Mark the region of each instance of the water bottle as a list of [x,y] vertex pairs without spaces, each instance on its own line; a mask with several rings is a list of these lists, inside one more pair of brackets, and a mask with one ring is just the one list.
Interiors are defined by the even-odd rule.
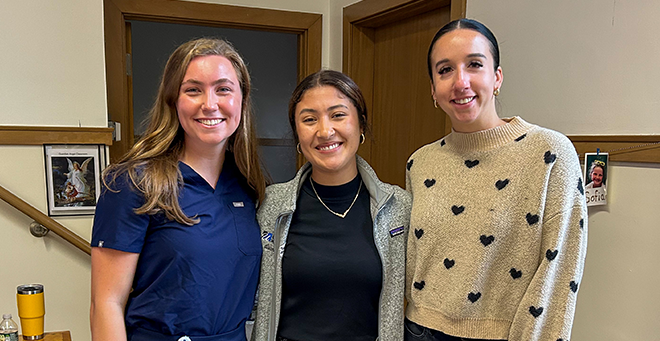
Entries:
[[0,341],[18,341],[18,328],[17,324],[13,320],[11,314],[4,314],[2,322],[0,324]]

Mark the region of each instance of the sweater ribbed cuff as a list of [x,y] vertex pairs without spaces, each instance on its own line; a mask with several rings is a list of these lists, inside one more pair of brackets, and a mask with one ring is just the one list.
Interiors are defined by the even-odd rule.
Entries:
[[507,320],[469,318],[471,319],[457,319],[451,318],[438,311],[433,310],[408,304],[406,311],[406,317],[410,320],[418,324],[431,329],[441,331],[448,335],[465,338],[480,339],[505,340],[509,338],[509,332],[512,322]]

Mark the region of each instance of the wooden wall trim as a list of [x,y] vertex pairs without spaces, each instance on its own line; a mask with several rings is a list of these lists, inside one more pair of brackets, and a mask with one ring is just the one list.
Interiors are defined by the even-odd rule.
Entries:
[[[375,28],[429,11],[450,5],[451,0],[363,0],[359,2],[344,8],[344,18],[354,25],[365,27]],[[457,0],[461,2],[467,0]]]
[[268,9],[219,4],[171,0],[143,0],[139,1],[129,0],[105,0],[113,2],[124,15],[126,20],[148,20],[153,19],[161,22],[168,19],[177,23],[190,23],[198,25],[204,25],[267,30],[285,32],[304,32],[322,16],[320,14]]
[[582,160],[586,152],[594,153],[600,148],[600,152],[609,152],[609,161],[622,162],[660,163],[660,135],[569,135],[568,137],[573,143]]
[[112,145],[113,142],[112,137],[113,128],[69,127],[43,127],[21,126],[0,126],[0,145],[32,145],[55,144],[99,144]]
[[459,19],[466,18],[466,14],[467,0],[451,0],[450,16],[450,20],[455,20]]
[[38,223],[55,233],[77,248],[91,256],[91,247],[88,241],[79,236],[43,213],[20,198],[1,186],[0,187],[0,198],[12,206],[36,221]]

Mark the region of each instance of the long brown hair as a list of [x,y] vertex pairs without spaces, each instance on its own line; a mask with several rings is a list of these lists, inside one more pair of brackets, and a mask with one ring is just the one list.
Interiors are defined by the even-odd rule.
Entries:
[[255,193],[260,203],[264,199],[266,183],[257,152],[257,144],[250,95],[251,85],[248,70],[242,58],[229,42],[220,39],[201,38],[184,43],[173,52],[166,64],[159,88],[156,100],[149,114],[148,125],[143,136],[119,161],[106,169],[103,174],[104,184],[107,189],[112,190],[111,185],[122,173],[127,173],[134,187],[145,196],[145,204],[134,211],[138,214],[152,214],[163,212],[167,218],[188,225],[193,225],[200,220],[184,215],[178,201],[179,193],[184,182],[178,167],[178,161],[184,147],[184,133],[179,122],[176,108],[180,87],[191,60],[199,56],[217,55],[227,58],[232,64],[239,80],[242,96],[240,123],[235,133],[228,139],[227,148],[233,153],[237,167]]

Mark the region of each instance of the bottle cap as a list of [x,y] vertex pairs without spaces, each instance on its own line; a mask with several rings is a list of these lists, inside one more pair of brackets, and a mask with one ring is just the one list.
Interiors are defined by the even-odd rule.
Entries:
[[3,314],[3,319],[11,319],[12,317],[12,315],[10,314]]

